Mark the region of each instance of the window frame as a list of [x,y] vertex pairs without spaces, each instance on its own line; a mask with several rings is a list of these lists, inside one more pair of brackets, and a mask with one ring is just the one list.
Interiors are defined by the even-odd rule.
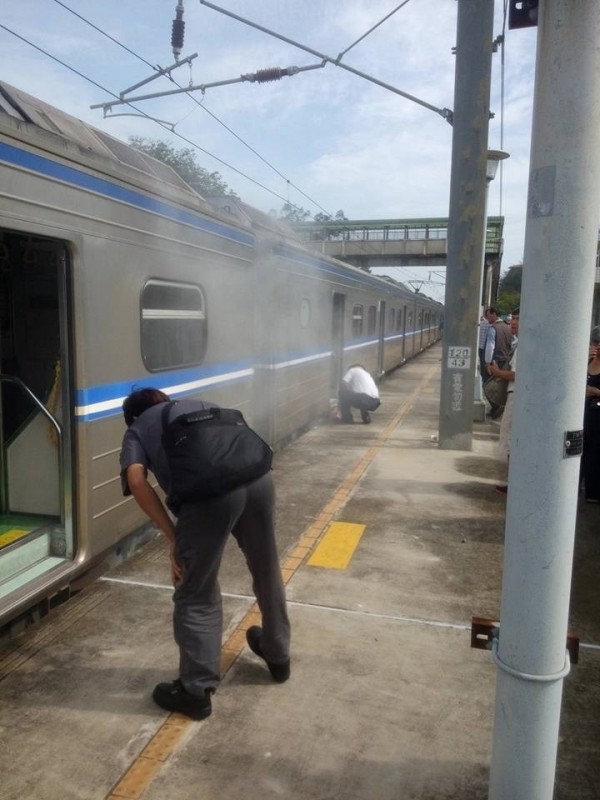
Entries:
[[[159,372],[186,368],[203,364],[207,347],[207,328],[206,297],[203,287],[198,284],[161,278],[150,278],[143,284],[140,294],[140,347],[141,357],[145,367],[150,372]],[[145,330],[145,324],[152,321],[157,322],[162,321],[168,322],[181,321],[199,322],[199,326],[192,335],[186,333],[183,337],[183,344],[189,347],[188,357],[181,350],[181,358],[174,363],[165,364],[162,359],[157,358],[158,350],[152,353],[152,338]],[[193,292],[200,300],[198,308],[194,308],[191,302],[188,308],[147,308],[144,304],[146,290],[153,287],[176,290],[180,292]],[[165,327],[165,330],[160,330],[160,336],[167,336],[166,340],[175,351],[179,344],[175,339],[182,336],[182,327],[174,327],[175,335]]]

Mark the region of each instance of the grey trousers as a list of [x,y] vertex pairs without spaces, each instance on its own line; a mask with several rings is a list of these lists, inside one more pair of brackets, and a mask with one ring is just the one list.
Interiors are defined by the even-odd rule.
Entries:
[[206,689],[215,691],[220,681],[220,658],[222,639],[222,602],[218,574],[222,556],[229,533],[234,536],[245,557],[253,582],[253,588],[262,616],[262,634],[261,645],[265,658],[272,663],[283,663],[289,659],[290,627],[274,532],[274,488],[272,478],[270,472],[256,481],[219,497],[182,505],[176,527],[176,558],[183,568],[183,575],[174,592],[174,636],[180,652],[180,678],[186,690],[193,694],[203,694]]

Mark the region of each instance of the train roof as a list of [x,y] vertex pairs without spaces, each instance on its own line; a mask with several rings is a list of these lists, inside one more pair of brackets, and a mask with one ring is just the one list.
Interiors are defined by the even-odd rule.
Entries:
[[210,205],[237,218],[241,222],[249,225],[254,229],[267,231],[272,235],[276,235],[295,242],[300,246],[305,246],[295,230],[286,222],[275,217],[271,214],[267,214],[244,202],[237,197],[229,195],[205,198]]
[[190,194],[203,201],[202,197],[182,179],[172,167],[140,151],[120,140],[7,83],[0,81],[0,118],[3,113],[22,123],[34,126],[52,137],[59,137],[76,145],[81,156],[97,156],[146,174],[150,178],[154,180],[158,179],[176,190]]
[[[288,223],[249,205],[233,195],[204,198],[185,182],[173,168],[114,137],[5,82],[0,81],[0,123],[8,120],[8,128],[15,125],[21,138],[33,125],[36,146],[40,144],[39,136],[45,137],[48,149],[99,171],[112,174],[120,180],[136,183],[148,191],[173,196],[179,201],[210,214],[228,218],[239,226],[248,230],[265,232],[299,254],[324,263],[334,264],[367,279],[413,295],[404,284],[367,273],[349,264],[309,250],[297,233]],[[422,294],[421,298],[434,305],[442,305]]]

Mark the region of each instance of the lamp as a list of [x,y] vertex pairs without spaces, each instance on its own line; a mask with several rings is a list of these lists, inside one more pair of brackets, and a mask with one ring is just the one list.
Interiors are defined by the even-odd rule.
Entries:
[[487,154],[486,175],[486,180],[488,184],[493,181],[496,175],[499,162],[508,158],[509,154],[503,151],[497,150],[488,150]]

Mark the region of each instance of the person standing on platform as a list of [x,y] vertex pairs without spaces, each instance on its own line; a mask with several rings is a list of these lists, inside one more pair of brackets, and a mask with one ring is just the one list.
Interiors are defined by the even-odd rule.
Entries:
[[584,415],[582,469],[586,503],[600,503],[600,328],[595,328],[592,332],[587,371],[586,397]]
[[485,359],[485,350],[488,334],[490,327],[490,323],[488,319],[488,315],[489,309],[486,309],[480,320],[479,328],[478,345],[479,361],[480,375],[483,382],[485,382],[489,376],[486,368]]
[[[485,313],[490,324],[485,347],[484,359],[485,363],[484,374],[484,382],[494,374],[491,370],[492,361],[500,370],[508,371],[512,347],[512,335],[508,324],[499,317],[496,308],[490,307]],[[504,412],[502,407],[491,404],[490,418],[496,419]]]
[[[512,345],[507,369],[502,369],[493,361],[490,365],[490,373],[507,381],[508,382],[507,399],[500,425],[499,447],[502,458],[506,458],[508,464],[510,452],[510,443],[512,428],[514,392],[516,371],[520,308],[516,308],[512,313],[510,324],[510,329],[512,340]],[[495,487],[498,493],[506,495],[508,487],[504,485],[500,485]]]
[[339,401],[341,422],[350,424],[354,422],[351,409],[353,407],[359,409],[363,423],[367,424],[371,422],[370,412],[375,411],[380,405],[379,393],[375,382],[369,373],[359,363],[350,367],[342,379],[339,394]]
[[495,362],[496,366],[502,370],[507,370],[510,359],[512,346],[512,334],[509,325],[499,317],[498,312],[495,308],[491,307],[486,310],[486,316],[490,325],[488,331],[484,355],[485,359],[486,373],[489,375],[493,374],[490,369],[491,362]]
[[[261,613],[263,626],[251,626],[245,634],[251,650],[265,661],[273,679],[281,683],[290,677],[290,626],[287,613],[285,593],[274,534],[274,488],[270,471],[257,479],[223,494],[182,502],[177,509],[177,519],[175,523],[147,478],[149,469],[167,496],[170,486],[170,471],[162,441],[164,404],[170,402],[167,395],[153,387],[132,392],[123,402],[123,411],[127,430],[124,436],[120,458],[123,492],[125,496],[132,495],[141,509],[164,534],[168,540],[172,580],[175,586],[173,622],[175,639],[179,649],[179,677],[172,682],[160,683],[154,689],[153,698],[157,705],[170,712],[178,712],[197,720],[207,718],[212,712],[211,696],[219,686],[222,637],[222,603],[218,574],[223,551],[230,532],[234,536],[246,559]],[[216,406],[199,400],[183,399],[168,410],[169,421],[180,415],[206,410]]]

